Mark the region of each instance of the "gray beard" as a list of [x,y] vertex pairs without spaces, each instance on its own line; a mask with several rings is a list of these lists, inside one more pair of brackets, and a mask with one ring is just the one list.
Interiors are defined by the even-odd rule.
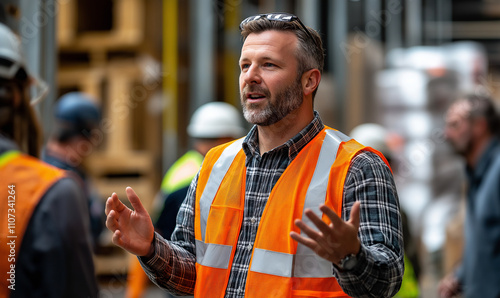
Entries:
[[270,94],[268,90],[265,92],[259,91],[264,93],[268,100],[267,105],[259,109],[259,104],[246,104],[246,98],[240,93],[244,118],[250,123],[262,126],[268,126],[277,123],[293,111],[300,107],[303,102],[303,93],[299,75],[299,77],[293,85],[283,89],[277,95],[276,93],[274,104],[271,100]]

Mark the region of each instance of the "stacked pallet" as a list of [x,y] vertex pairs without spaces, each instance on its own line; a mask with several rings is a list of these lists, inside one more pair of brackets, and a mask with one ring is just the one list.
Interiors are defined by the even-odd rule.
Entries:
[[[152,96],[162,86],[159,71],[150,63],[151,59],[145,59],[141,47],[145,41],[145,4],[142,0],[96,1],[71,0],[59,2],[58,10],[58,33],[59,65],[57,81],[60,95],[69,91],[80,91],[88,93],[98,100],[103,110],[103,120],[100,128],[95,133],[96,149],[92,152],[85,152],[88,157],[86,164],[103,201],[113,192],[117,193],[122,200],[126,201],[125,190],[126,186],[132,186],[141,197],[145,206],[149,207],[159,187],[161,171],[159,166],[161,143],[161,109],[155,114],[151,114],[148,103]],[[98,275],[115,274],[125,274],[128,266],[128,256],[122,249],[115,249],[111,243],[109,231],[105,230],[103,251],[108,253],[96,256],[96,270]]]

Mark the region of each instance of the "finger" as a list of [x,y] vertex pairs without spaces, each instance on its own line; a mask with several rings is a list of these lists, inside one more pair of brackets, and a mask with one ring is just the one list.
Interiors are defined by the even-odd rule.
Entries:
[[113,234],[112,241],[114,244],[123,248],[124,248],[124,242],[122,238],[122,235],[120,230],[115,230]]
[[304,237],[297,233],[293,231],[290,233],[291,238],[299,243],[300,243],[310,248],[314,251],[316,251],[318,248],[318,243],[313,240],[309,238]]
[[319,237],[314,238],[318,243],[320,245],[327,251],[334,249],[340,248],[340,243],[338,243],[335,234],[334,228],[326,223],[321,219],[313,212],[310,210],[306,210],[305,213],[311,220],[320,231]]
[[351,210],[349,222],[355,226],[357,230],[358,228],[359,230],[360,214],[360,207],[361,203],[358,201],[356,201],[353,205]]
[[105,215],[108,216],[111,209],[112,209],[111,206],[112,202],[110,201],[112,200],[111,197],[108,197],[106,201],[105,208]]
[[112,200],[112,204],[113,204],[115,210],[119,212],[123,211],[126,207],[127,208],[119,199],[117,194],[114,191],[111,196]]
[[306,209],[305,212],[306,215],[322,233],[326,235],[331,233],[331,227],[327,224],[320,218],[311,210],[310,209]]
[[313,229],[303,222],[304,221],[299,220],[295,220],[295,225],[300,229],[308,236],[312,239],[318,241],[319,237],[320,239],[322,235],[317,231]]
[[106,201],[105,208],[105,212],[106,216],[108,216],[110,211],[113,210],[117,209],[116,208],[115,206],[116,204],[112,196],[110,196]]
[[334,227],[335,226],[340,226],[343,222],[343,220],[329,207],[323,204],[320,206],[320,210],[325,214],[326,214],[331,221]]
[[118,220],[116,214],[117,213],[113,210],[111,210],[108,215],[106,219],[106,227],[113,232],[115,232],[118,227]]
[[[330,231],[329,230],[326,234],[322,233],[321,233],[310,227],[302,221],[300,220],[296,220],[295,225],[301,229],[305,234],[325,250],[329,251],[333,248],[338,248],[339,244],[334,241]],[[325,223],[320,220],[319,221],[325,225],[327,225]]]
[[304,245],[311,249],[313,251],[319,256],[333,262],[331,251],[330,253],[329,250],[325,250],[322,246],[312,239],[304,237],[295,232],[291,231],[290,234],[291,238],[299,243]]
[[131,187],[127,187],[126,190],[127,197],[135,211],[140,214],[148,214],[146,210],[142,204],[141,201],[135,192]]
[[117,210],[115,211],[119,212],[123,211],[126,207],[118,198],[117,194],[115,193],[113,193],[106,201],[105,210],[105,214],[108,215],[113,210]]

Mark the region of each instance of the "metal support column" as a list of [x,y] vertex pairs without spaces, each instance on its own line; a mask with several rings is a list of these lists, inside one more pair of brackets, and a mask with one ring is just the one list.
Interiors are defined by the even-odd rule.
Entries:
[[215,47],[216,43],[215,28],[216,23],[212,1],[200,0],[190,0],[191,16],[190,15],[191,33],[191,74],[191,85],[190,89],[191,95],[191,103],[189,109],[191,115],[197,107],[207,102],[215,100],[215,79],[216,75],[215,58]]
[[[57,95],[56,71],[57,67],[56,31],[57,9],[57,3],[53,0],[38,0],[34,2],[29,0],[21,0],[19,4],[21,15],[18,31],[21,37],[23,48],[25,52],[29,70],[31,74],[45,82],[49,87],[49,92],[46,98],[37,104],[35,108],[38,114],[43,128],[44,136],[48,136],[53,124],[53,115],[52,108]],[[40,92],[33,87],[32,95]]]
[[347,61],[349,53],[346,51],[348,46],[347,41],[347,35],[348,31],[347,24],[347,0],[337,0],[335,1],[329,2],[329,15],[332,16],[328,21],[328,27],[330,32],[327,43],[328,47],[327,49],[329,57],[334,57],[329,62],[328,68],[333,71],[335,83],[335,93],[334,97],[335,107],[335,128],[341,130],[345,129],[346,124],[345,113],[345,100],[346,92],[345,87],[347,83]]
[[364,31],[366,35],[372,39],[379,41],[382,39],[382,26],[379,17],[382,10],[381,1],[379,0],[371,0],[369,1],[365,1],[365,26]]
[[163,93],[165,104],[163,112],[163,167],[163,174],[178,157],[178,138],[177,134],[178,126],[178,70],[178,4],[177,0],[163,0],[163,51],[162,55],[163,81]]
[[411,13],[406,13],[406,24],[405,28],[406,32],[406,41],[405,46],[410,47],[417,46],[422,44],[422,30],[425,30],[422,26],[422,5],[421,0],[405,0],[405,4],[406,10]]
[[296,4],[296,8],[297,14],[300,17],[304,24],[316,30],[320,30],[320,0],[298,0]]
[[450,30],[452,21],[452,4],[450,0],[441,0],[436,2],[436,22],[437,26],[438,34],[437,44],[439,45],[444,43],[451,42],[452,37],[451,34],[452,31]]
[[386,29],[386,53],[393,49],[402,47],[402,20],[403,6],[402,0],[385,0],[386,9],[379,14],[379,19],[382,24]]
[[224,41],[224,101],[232,104],[236,107],[240,107],[239,92],[239,65],[238,65],[240,49],[240,39],[239,24],[241,20],[240,11],[240,7],[241,3],[230,0],[225,0],[224,5],[224,33],[225,31]]

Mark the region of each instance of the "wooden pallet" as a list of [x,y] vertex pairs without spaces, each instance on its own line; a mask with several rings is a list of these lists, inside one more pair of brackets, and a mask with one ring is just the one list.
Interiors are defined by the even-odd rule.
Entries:
[[[98,22],[94,16],[84,15],[78,9],[79,4],[77,0],[67,0],[59,3],[57,37],[60,49],[65,50],[83,50],[93,52],[98,52],[102,50],[115,49],[121,49],[127,47],[135,47],[140,46],[144,38],[144,31],[145,5],[143,1],[139,0],[124,0],[112,1],[113,5],[111,14],[112,20],[112,25],[109,31],[82,31],[79,27],[78,17],[89,22]],[[93,0],[89,5],[95,4]],[[86,11],[90,11],[93,9],[88,9]],[[96,6],[95,9],[100,9]]]
[[[114,0],[113,27],[108,32],[82,32],[77,25],[77,1],[70,0],[59,3],[58,43],[60,56],[64,56],[64,63],[60,64],[57,80],[60,95],[68,91],[82,91],[94,97],[103,109],[103,122],[99,130],[100,138],[95,151],[90,154],[85,164],[99,193],[104,201],[113,191],[117,193],[120,199],[129,205],[125,193],[125,187],[132,186],[141,199],[148,210],[158,190],[161,179],[161,169],[159,164],[161,149],[161,138],[157,137],[161,129],[161,115],[151,116],[145,107],[147,100],[155,90],[152,85],[144,86],[145,76],[140,49],[144,39],[144,2],[137,0]],[[130,254],[111,244],[111,235],[106,229],[103,236],[104,242],[95,257],[96,275],[121,275],[127,273]],[[161,78],[158,78],[156,89],[160,88]],[[142,139],[136,136],[142,133]]]

